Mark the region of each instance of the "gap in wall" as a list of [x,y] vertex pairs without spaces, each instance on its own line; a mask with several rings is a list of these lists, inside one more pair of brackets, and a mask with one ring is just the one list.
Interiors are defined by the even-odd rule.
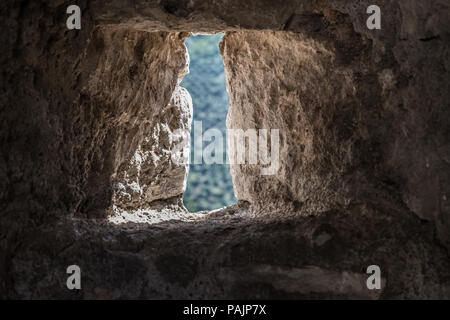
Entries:
[[[199,164],[194,164],[194,152],[201,153],[202,151],[199,147],[199,139],[196,144],[194,138],[201,139],[194,136],[194,126],[201,121],[202,133],[214,128],[221,131],[223,140],[214,143],[222,143],[224,152],[226,149],[226,120],[229,104],[229,96],[227,92],[223,61],[218,46],[225,33],[208,35],[192,35],[187,39],[186,44],[190,58],[190,73],[184,77],[181,85],[189,91],[193,102],[193,119],[191,131],[191,161],[186,190],[183,199],[184,204],[191,213],[204,210],[213,210],[236,203],[229,166],[226,162],[226,152],[223,153],[223,164],[206,164],[204,160]],[[202,147],[203,151],[213,141],[203,141]]]

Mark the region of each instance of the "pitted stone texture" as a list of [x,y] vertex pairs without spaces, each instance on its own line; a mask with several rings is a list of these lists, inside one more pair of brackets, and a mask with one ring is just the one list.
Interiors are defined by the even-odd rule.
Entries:
[[[172,151],[181,139],[173,134],[178,130],[183,131],[188,136],[192,114],[192,102],[186,90],[178,86],[180,75],[186,73],[188,68],[184,43],[186,34],[157,32],[152,33],[114,28],[98,28],[92,37],[78,69],[80,77],[87,77],[86,81],[87,85],[83,87],[79,102],[81,106],[79,114],[75,116],[77,128],[85,132],[77,153],[82,156],[89,171],[85,185],[85,196],[78,211],[94,217],[101,216],[104,210],[111,211],[111,205],[130,210],[148,208],[151,201],[181,196],[184,191],[188,167],[186,163],[178,163],[172,156]],[[88,73],[89,65],[95,65],[95,69]],[[183,153],[188,153],[189,145],[185,145]]]
[[188,93],[185,89],[178,86],[174,92],[170,103],[155,116],[150,123],[144,123],[140,128],[141,132],[137,135],[142,138],[133,156],[130,160],[119,166],[115,175],[114,197],[113,202],[115,206],[131,210],[145,208],[152,201],[171,198],[177,196],[181,197],[186,187],[186,183],[189,166],[188,160],[190,145],[190,128],[192,117],[192,101]]
[[227,122],[228,128],[279,130],[279,170],[273,175],[261,175],[260,169],[262,165],[232,164],[231,169],[236,197],[264,207],[270,204],[270,211],[277,206],[282,210],[295,202],[299,204],[308,203],[313,211],[317,212],[329,209],[338,202],[342,205],[346,203],[339,177],[352,166],[356,166],[359,159],[352,154],[354,147],[354,134],[348,126],[353,124],[354,118],[362,117],[363,110],[353,114],[347,110],[349,105],[356,100],[356,82],[351,66],[338,65],[336,54],[328,44],[291,32],[237,32],[227,34],[223,42],[222,47],[231,101]]
[[[154,225],[129,223],[127,227],[103,223],[93,220],[71,220],[48,224],[31,230],[21,238],[21,247],[9,260],[8,277],[14,279],[8,287],[7,295],[14,299],[272,299],[440,299],[450,298],[450,261],[444,249],[433,242],[433,223],[423,223],[396,209],[382,210],[361,204],[342,211],[331,211],[319,216],[300,217],[250,218],[238,210],[233,216],[222,216],[194,222],[171,221]],[[67,290],[65,285],[67,280],[66,267],[75,263],[82,269],[82,290]],[[374,264],[381,268],[381,290],[369,290],[366,285],[367,267]]]
[[[450,141],[449,136],[450,110],[447,106],[450,99],[449,12],[449,5],[436,0],[429,7],[415,1],[412,5],[381,2],[383,27],[390,30],[368,30],[365,26],[366,15],[362,15],[360,9],[364,1],[342,4],[332,1],[329,8],[323,8],[314,15],[302,14],[293,16],[285,29],[298,32],[246,31],[229,32],[223,40],[222,49],[231,101],[227,122],[229,128],[280,129],[280,170],[273,176],[261,176],[259,165],[232,165],[231,169],[237,198],[252,202],[257,210],[283,213],[291,210],[318,214],[322,211],[365,200],[381,203],[385,201],[405,203],[419,218],[434,221],[439,231],[439,237],[450,249],[450,207],[448,203],[450,183]],[[435,8],[445,8],[445,13]]]
[[[366,8],[372,1],[296,1],[222,0],[78,1],[82,11],[82,30],[66,30],[66,1],[0,1],[1,56],[0,93],[0,298],[367,298],[364,285],[357,286],[367,266],[379,263],[388,285],[377,298],[449,298],[449,255],[449,219],[449,127],[449,5],[447,0],[376,1],[382,10],[382,31],[366,29]],[[248,199],[257,218],[237,217],[232,219],[221,217],[196,223],[172,222],[149,225],[139,219],[151,221],[170,204],[177,215],[182,209],[179,197],[152,201],[152,208],[139,209],[133,227],[86,219],[105,216],[113,205],[115,178],[135,169],[130,164],[147,131],[158,126],[154,119],[170,124],[170,119],[158,118],[159,111],[168,107],[182,75],[186,72],[185,32],[211,32],[232,31],[224,41],[224,56],[232,101],[229,125],[247,128],[276,125],[283,129],[281,171],[274,177],[259,178],[252,167],[233,168],[239,198]],[[85,271],[85,291],[69,292],[65,286],[67,266],[76,260]],[[136,204],[142,205],[148,198],[129,194]],[[182,177],[181,170],[166,166],[174,177]],[[181,184],[169,187],[163,182],[160,190],[177,190]],[[128,206],[124,199],[116,199],[119,205]],[[274,218],[258,214],[274,212]],[[166,141],[166,131],[157,142]],[[187,125],[184,120],[177,120],[179,126]]]
[[143,30],[150,30],[212,32],[243,29],[265,29],[282,30],[291,15],[295,12],[312,12],[317,7],[317,1],[309,1],[286,0],[281,5],[279,1],[272,0],[268,1],[252,0],[243,1],[238,0],[137,0],[131,6],[127,0],[115,0],[106,2],[98,0],[90,2],[90,10],[94,12],[96,21],[100,24],[119,24]]

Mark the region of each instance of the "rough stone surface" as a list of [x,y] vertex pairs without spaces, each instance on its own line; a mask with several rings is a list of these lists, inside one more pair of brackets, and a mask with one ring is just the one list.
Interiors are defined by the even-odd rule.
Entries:
[[[320,216],[273,218],[249,218],[243,209],[233,215],[213,217],[194,222],[173,221],[156,224],[130,224],[123,226],[84,220],[61,221],[36,228],[24,235],[9,264],[9,298],[117,299],[122,298],[172,299],[281,298],[289,299],[310,298],[324,299],[349,298],[361,299],[444,298],[449,296],[449,262],[445,251],[433,243],[434,232],[432,223],[422,223],[394,210],[383,211],[367,206],[359,206],[340,211],[329,211]],[[65,286],[66,277],[65,268],[76,261],[82,269],[82,291],[68,291]],[[372,264],[378,264],[382,270],[382,290],[368,291],[366,268]]]
[[[138,136],[142,139],[130,161],[120,165],[115,174],[116,188],[113,201],[117,207],[128,208],[141,208],[155,200],[166,199],[182,195],[185,189],[189,164],[184,158],[189,156],[189,134],[192,117],[192,102],[189,95],[185,89],[178,86],[175,90],[168,106],[157,111],[157,116],[153,117]],[[124,141],[119,140],[117,144],[125,146],[134,145],[126,140]],[[176,153],[173,152],[176,146],[182,143],[188,143]]]
[[[280,167],[277,175],[265,176],[260,174],[260,165],[232,165],[231,170],[237,198],[249,201],[265,210],[269,206],[275,211],[294,210],[316,214],[334,208],[344,207],[353,202],[371,201],[381,203],[381,199],[405,204],[410,211],[422,219],[434,221],[442,241],[450,248],[450,212],[448,202],[450,184],[449,139],[450,101],[449,68],[449,32],[448,7],[445,15],[437,10],[437,4],[429,8],[416,5],[398,6],[383,6],[383,28],[391,27],[391,32],[381,31],[374,32],[362,27],[357,28],[351,18],[358,6],[342,6],[343,12],[324,10],[322,15],[297,15],[291,19],[287,29],[298,32],[247,31],[229,32],[221,43],[231,100],[227,123],[229,128],[258,129],[280,129]],[[428,21],[421,31],[419,21]]]
[[[0,5],[1,52],[0,59],[0,293],[0,298],[382,298],[450,298],[450,107],[449,4],[445,0],[377,1],[382,10],[382,31],[370,31],[366,27],[368,1],[243,1],[237,0],[135,1],[78,1],[82,11],[82,30],[69,32],[65,27],[67,2],[59,1],[3,1]],[[228,123],[229,128],[280,128],[280,169],[276,175],[263,177],[255,173],[260,166],[232,166],[232,174],[239,203],[234,207],[208,214],[187,214],[181,202],[187,169],[172,158],[176,130],[189,128],[192,108],[187,92],[178,85],[188,66],[184,41],[190,32],[227,32],[222,47],[231,101]],[[366,268],[373,263],[382,267],[383,289],[370,292],[365,286]],[[66,267],[77,263],[83,271],[83,291],[66,290]]]

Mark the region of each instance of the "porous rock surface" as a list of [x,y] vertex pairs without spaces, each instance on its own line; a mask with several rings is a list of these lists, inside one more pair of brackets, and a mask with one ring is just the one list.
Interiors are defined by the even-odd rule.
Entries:
[[[65,26],[67,4],[62,1],[6,1],[1,3],[0,110],[0,298],[11,298],[349,298],[450,298],[450,107],[449,4],[445,1],[377,1],[382,11],[382,30],[367,30],[366,25],[368,1],[204,1],[113,1],[80,1],[83,29],[68,31]],[[223,32],[227,33],[221,45],[231,102],[227,123],[228,128],[280,129],[280,167],[275,175],[259,176],[260,165],[232,165],[232,173],[238,205],[212,214],[188,214],[181,203],[188,167],[176,160],[177,129],[189,129],[193,108],[187,92],[178,85],[187,68],[188,60],[184,42],[190,32]],[[66,267],[75,263],[82,268],[82,291],[66,289]],[[366,268],[375,263],[382,271],[382,290],[368,290]]]

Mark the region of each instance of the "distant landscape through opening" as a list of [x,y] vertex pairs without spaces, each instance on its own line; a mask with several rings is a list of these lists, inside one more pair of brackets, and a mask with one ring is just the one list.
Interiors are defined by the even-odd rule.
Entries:
[[[226,82],[223,63],[218,46],[224,34],[210,35],[194,35],[188,38],[186,42],[190,58],[190,72],[182,81],[181,85],[189,91],[193,102],[193,121],[191,133],[191,154],[190,169],[185,193],[183,199],[184,204],[191,213],[203,210],[212,210],[236,203],[229,165],[225,163],[226,151],[226,119],[229,103],[229,96],[226,89]],[[208,164],[203,161],[199,164],[194,161],[194,152],[197,160],[204,149],[216,142],[216,147],[223,148],[223,154],[224,160],[222,164]],[[203,134],[209,130],[216,133],[218,129],[222,134],[223,140],[212,139],[203,141],[207,135]],[[202,137],[197,133],[202,132]]]

